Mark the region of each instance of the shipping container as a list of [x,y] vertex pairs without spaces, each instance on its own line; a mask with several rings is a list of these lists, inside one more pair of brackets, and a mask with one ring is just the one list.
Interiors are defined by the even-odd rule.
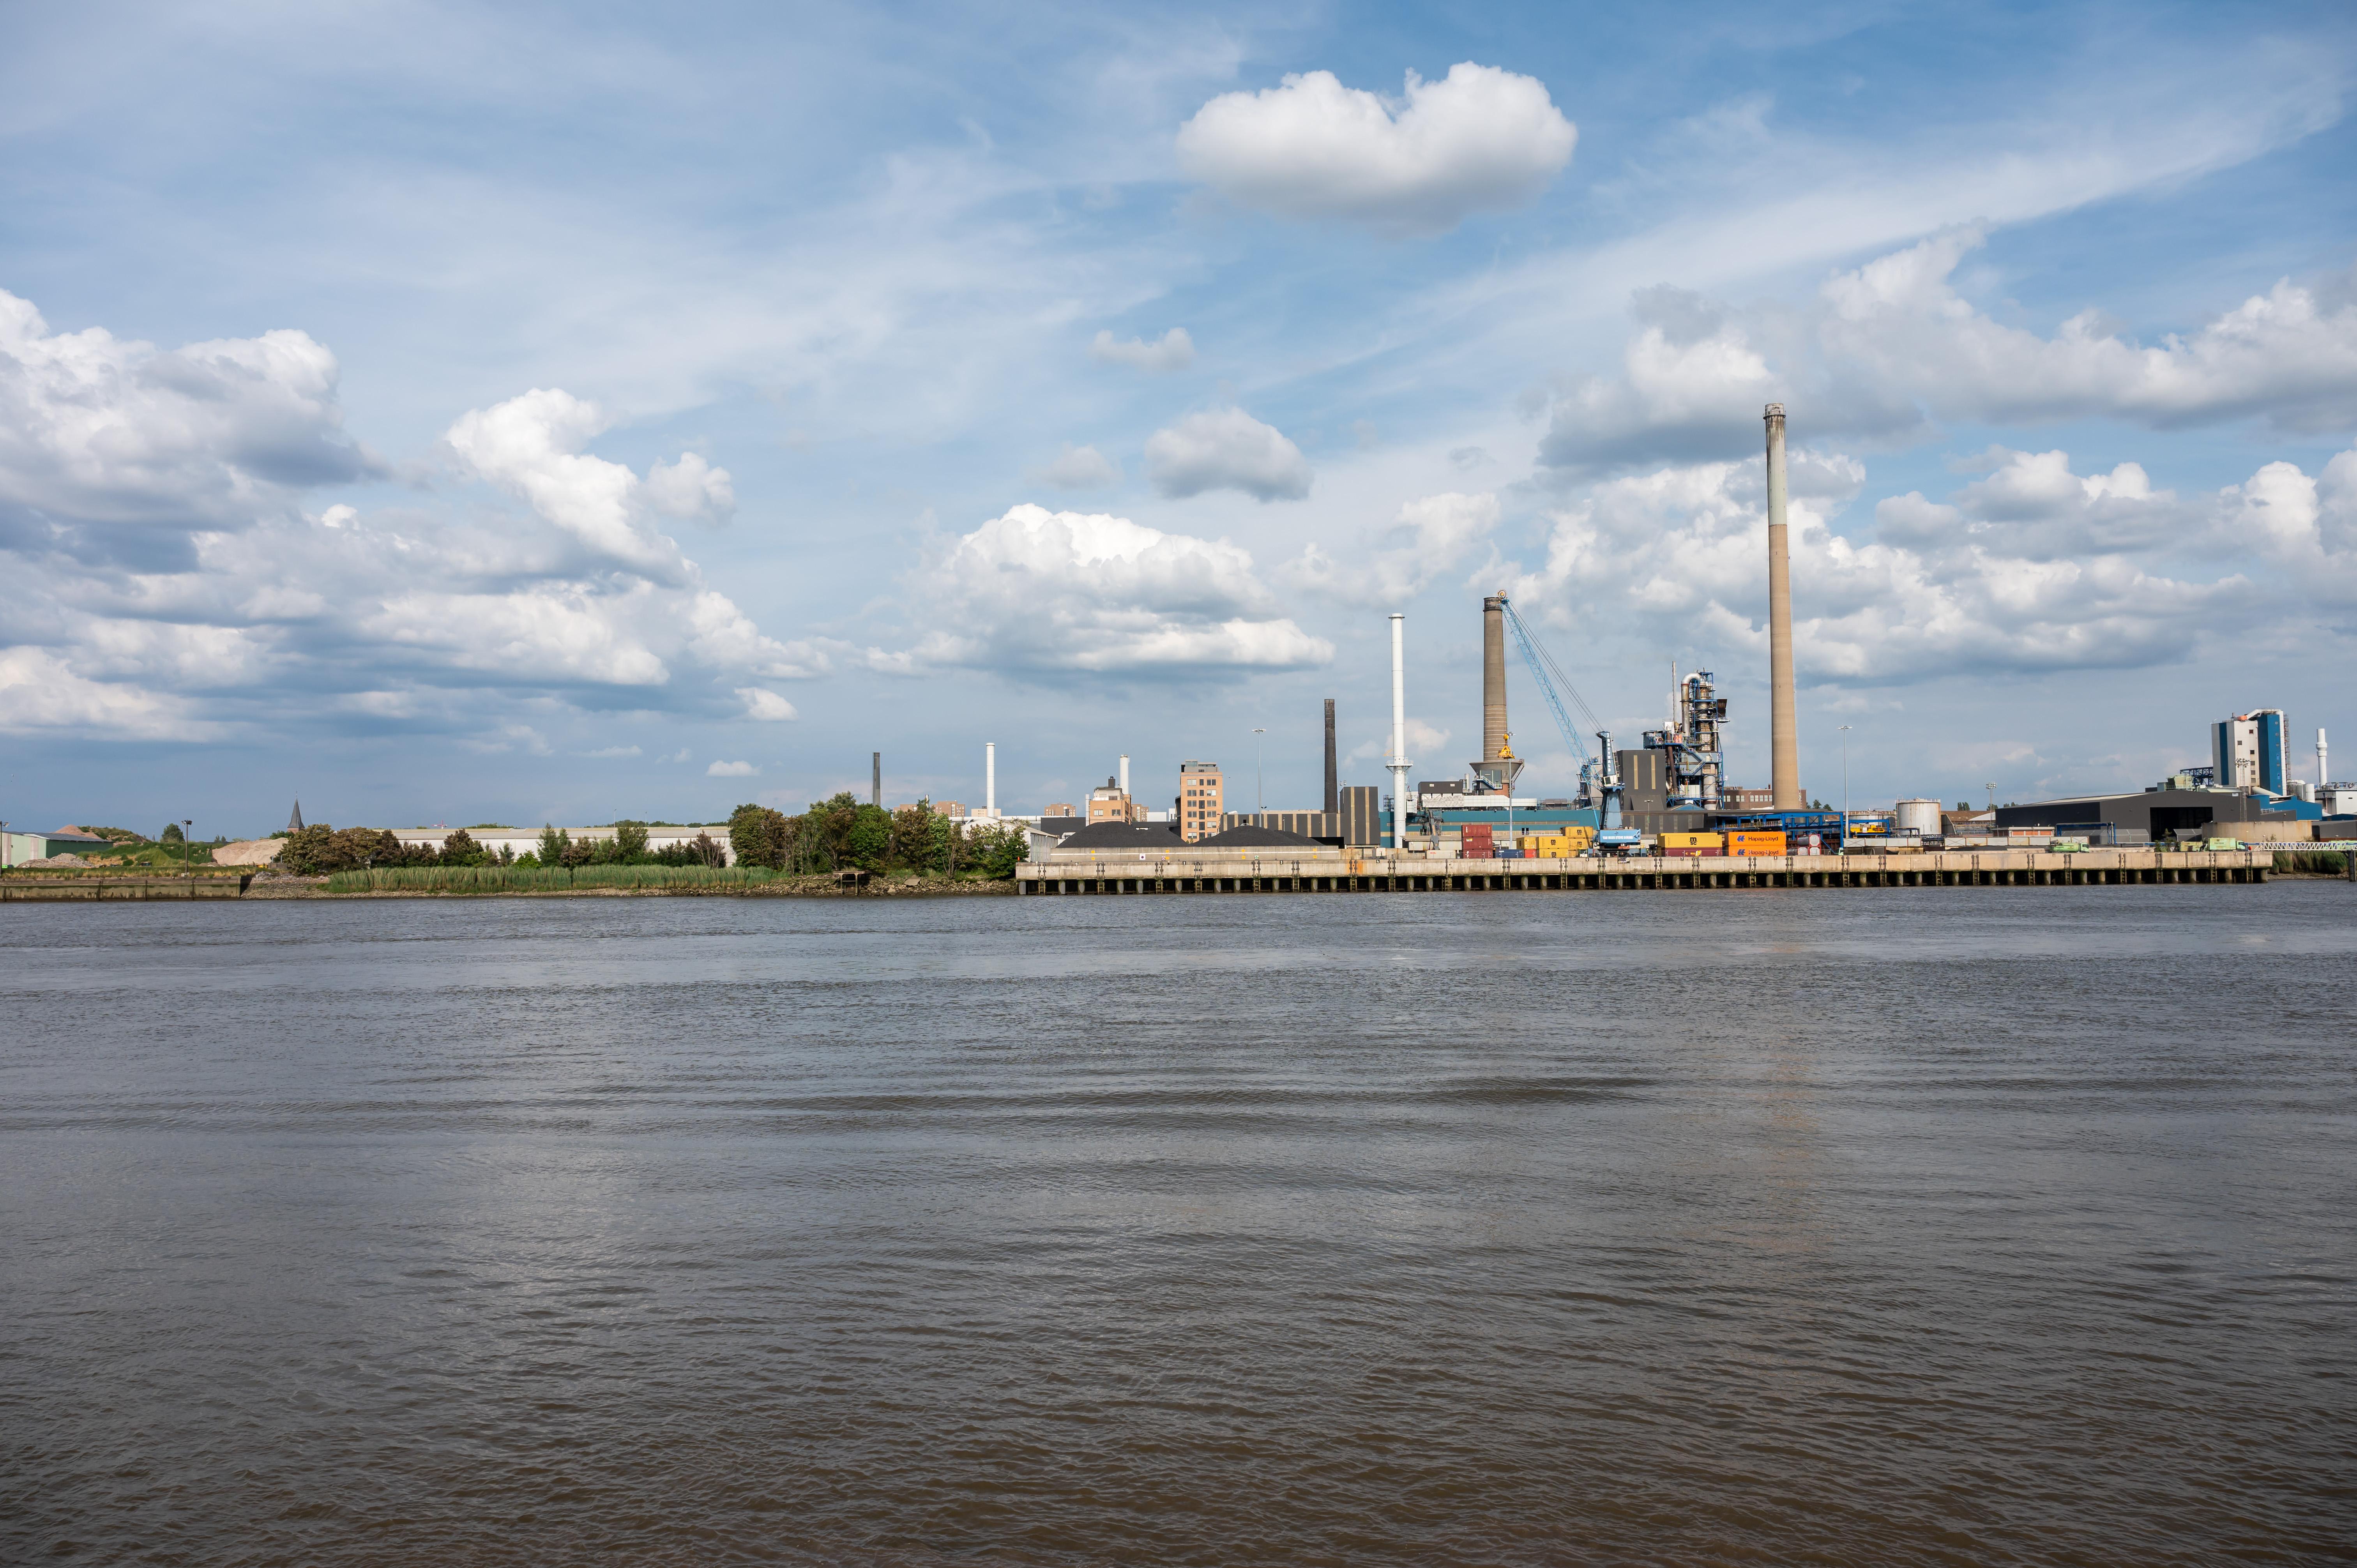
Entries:
[[[1723,857],[1725,852],[1716,845],[1677,845],[1665,843],[1662,849],[1663,855],[1669,857]],[[1707,835],[1676,834],[1668,836],[1684,838]]]
[[1496,853],[1493,847],[1485,843],[1474,843],[1469,842],[1461,853],[1461,858],[1471,859],[1492,859],[1496,857]]
[[1720,848],[1723,843],[1723,835],[1716,832],[1663,832],[1659,840],[1665,849]]
[[1787,836],[1781,832],[1755,831],[1736,831],[1727,834],[1726,850],[1731,855],[1784,855],[1787,852]]

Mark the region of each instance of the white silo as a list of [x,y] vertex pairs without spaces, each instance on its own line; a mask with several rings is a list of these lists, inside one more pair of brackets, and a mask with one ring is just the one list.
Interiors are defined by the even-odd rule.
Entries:
[[1936,800],[1911,799],[1897,801],[1893,829],[1899,834],[1918,833],[1928,836],[1940,834],[1942,828],[1942,802]]

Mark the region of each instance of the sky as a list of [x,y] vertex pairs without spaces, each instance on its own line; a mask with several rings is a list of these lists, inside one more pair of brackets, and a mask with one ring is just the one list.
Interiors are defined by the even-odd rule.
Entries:
[[[12,8],[0,107],[0,820],[248,834],[307,819],[367,826],[716,820],[747,800],[793,811],[884,770],[886,800],[981,800],[984,744],[995,741],[1003,811],[1078,800],[1129,755],[1137,795],[1166,807],[1185,758],[1222,763],[1232,805],[1317,806],[1323,698],[1337,699],[1345,782],[1384,782],[1391,612],[1405,613],[1415,776],[1454,777],[1480,752],[1480,599],[1503,590],[1620,745],[1663,719],[1673,668],[1716,672],[1735,783],[1767,782],[1763,403],[1789,408],[1802,782],[1820,800],[2022,800],[2141,786],[2208,757],[2208,724],[2260,706],[2284,710],[2298,778],[2323,726],[2357,768],[2357,14],[2340,5],[1679,7],[1236,5],[110,5]],[[1509,690],[1529,793],[1570,794],[1577,758],[1518,662]]]

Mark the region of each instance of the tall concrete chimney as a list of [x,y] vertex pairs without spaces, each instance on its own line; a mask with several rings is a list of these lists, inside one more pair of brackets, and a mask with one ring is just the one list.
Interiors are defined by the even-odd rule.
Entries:
[[1394,855],[1404,853],[1408,772],[1411,765],[1405,755],[1405,734],[1404,614],[1391,614],[1393,710],[1392,742],[1386,766],[1393,779],[1392,848]]
[[2319,727],[2317,733],[2316,747],[2318,765],[2318,782],[2319,789],[2330,780],[2329,775],[2327,737],[2325,728]]
[[1130,758],[1125,753],[1119,757],[1118,783],[1121,793],[1127,799],[1130,791]]
[[1325,798],[1323,811],[1329,815],[1339,814],[1339,779],[1336,736],[1336,710],[1334,698],[1324,699],[1325,751]]
[[1505,667],[1504,596],[1485,596],[1483,606],[1483,761],[1496,761],[1502,756],[1508,735]]
[[1773,810],[1798,811],[1804,807],[1798,780],[1796,712],[1790,592],[1784,406],[1771,403],[1765,407],[1770,608],[1771,709],[1771,779]]
[[881,789],[880,751],[872,753],[871,761],[872,767],[871,804],[881,809]]
[[996,788],[995,743],[985,743],[985,811],[996,817]]

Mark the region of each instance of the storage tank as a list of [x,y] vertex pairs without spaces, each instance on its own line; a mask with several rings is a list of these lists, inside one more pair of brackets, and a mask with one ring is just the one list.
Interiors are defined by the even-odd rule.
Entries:
[[1899,800],[1896,807],[1895,830],[1901,833],[1914,832],[1925,835],[1938,835],[1942,830],[1942,802],[1936,800],[1913,799]]

